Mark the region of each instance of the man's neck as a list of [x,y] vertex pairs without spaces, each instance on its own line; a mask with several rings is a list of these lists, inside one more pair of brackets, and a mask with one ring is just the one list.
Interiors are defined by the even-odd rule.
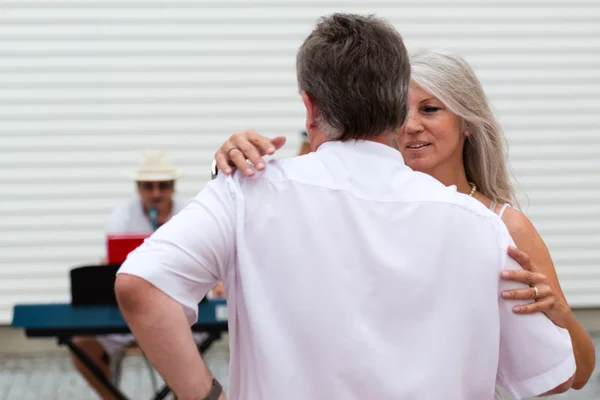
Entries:
[[395,133],[391,132],[393,133],[386,133],[379,135],[378,136],[366,139],[365,140],[374,142],[386,145],[390,147],[394,147],[393,142],[395,135]]
[[[322,144],[336,139],[331,139],[326,136],[322,131],[318,130],[314,130],[309,136],[310,143],[311,147],[311,151],[316,151]],[[362,139],[357,139],[360,140],[371,141],[393,147],[393,141],[396,133],[391,131],[389,132],[385,132],[375,136]]]

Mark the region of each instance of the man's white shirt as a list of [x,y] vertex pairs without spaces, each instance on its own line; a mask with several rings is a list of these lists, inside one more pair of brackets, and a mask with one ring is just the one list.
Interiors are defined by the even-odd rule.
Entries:
[[190,204],[131,254],[119,272],[140,276],[182,304],[191,325],[196,321],[197,304],[219,279],[224,282],[227,294],[230,338],[230,400],[309,399],[493,399],[496,382],[516,398],[538,395],[568,380],[576,370],[569,334],[540,314],[521,316],[511,311],[516,302],[500,299],[500,291],[524,286],[500,280],[500,270],[522,268],[505,253],[512,241],[501,219],[478,201],[405,166],[401,153],[385,145],[367,141],[327,142],[309,155],[270,162],[265,170],[248,179],[236,173],[233,177],[218,176]]
[[[105,230],[107,234],[151,234],[154,230],[151,221],[145,212],[141,201],[137,199],[118,206],[112,211],[107,220]],[[184,200],[174,197],[172,200],[172,210],[170,218],[185,208],[190,200]]]

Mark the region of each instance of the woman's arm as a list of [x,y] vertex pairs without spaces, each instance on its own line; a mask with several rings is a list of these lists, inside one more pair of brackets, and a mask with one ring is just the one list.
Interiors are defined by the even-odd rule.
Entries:
[[510,277],[504,277],[504,279],[518,280],[530,284],[532,279],[546,283],[549,287],[542,300],[532,303],[515,312],[524,314],[543,311],[555,324],[568,330],[572,340],[577,367],[574,382],[572,386],[575,389],[581,389],[587,382],[595,368],[595,348],[589,335],[576,319],[569,307],[560,285],[557,274],[548,249],[541,237],[529,219],[522,213],[516,209],[508,208],[504,214],[503,219],[518,249],[527,254],[520,254],[512,249],[509,253],[523,266],[526,271],[511,271]]

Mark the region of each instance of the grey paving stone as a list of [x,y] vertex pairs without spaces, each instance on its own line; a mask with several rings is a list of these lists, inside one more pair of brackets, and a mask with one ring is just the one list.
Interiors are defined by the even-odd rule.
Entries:
[[[98,398],[76,371],[73,367],[69,355],[61,354],[26,356],[0,356],[0,400],[97,400]],[[124,360],[121,387],[124,392],[133,399],[151,399],[153,393],[150,376],[146,364],[140,356],[129,356]],[[227,392],[229,388],[229,351],[226,335],[223,340],[214,344],[205,356],[205,360],[213,373],[222,383]],[[600,400],[600,342],[600,335],[595,335],[594,340],[598,354],[596,371],[585,388],[580,391],[572,390],[562,395],[545,397],[553,400]],[[159,386],[163,384],[162,379],[156,374]]]

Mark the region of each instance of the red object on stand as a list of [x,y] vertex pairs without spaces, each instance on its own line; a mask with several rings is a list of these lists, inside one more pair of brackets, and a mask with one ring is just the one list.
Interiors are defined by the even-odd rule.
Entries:
[[112,234],[107,236],[107,255],[109,264],[120,264],[125,261],[129,253],[141,245],[151,234]]

